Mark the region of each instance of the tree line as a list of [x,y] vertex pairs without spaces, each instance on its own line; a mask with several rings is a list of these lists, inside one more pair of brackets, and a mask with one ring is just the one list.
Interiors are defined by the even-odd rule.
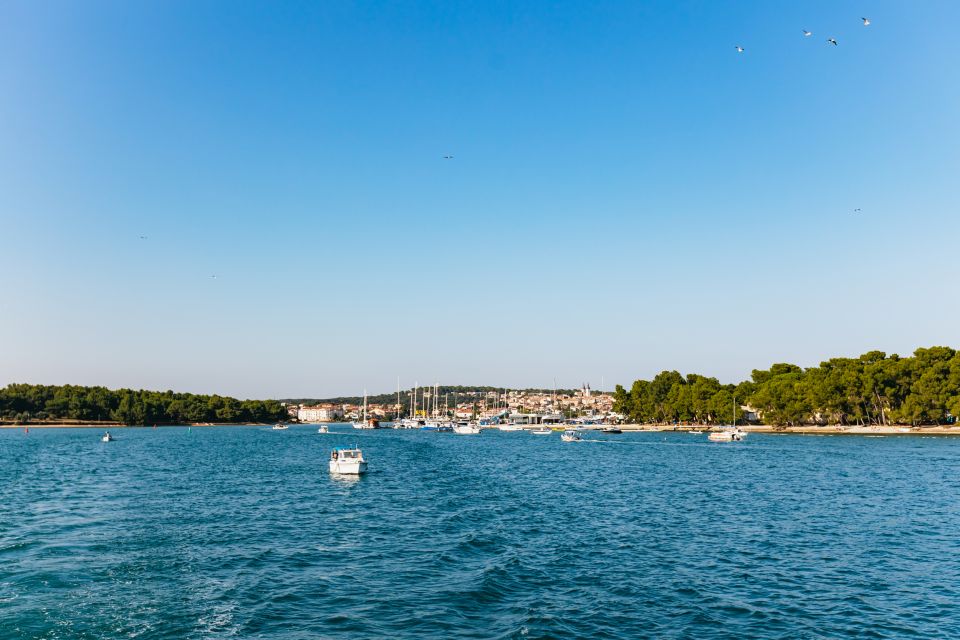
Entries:
[[11,384],[0,390],[0,419],[17,422],[69,420],[74,421],[113,421],[129,425],[204,423],[244,423],[273,422],[286,418],[286,409],[276,400],[241,400],[224,396],[125,389],[111,390],[104,387],[89,387],[69,385],[55,386],[20,384]]
[[752,370],[751,379],[735,384],[720,384],[717,379],[696,374],[682,375],[675,371],[663,371],[651,380],[637,380],[628,391],[618,384],[614,396],[614,409],[635,423],[678,423],[720,424],[744,418],[742,407],[749,407],[763,423],[776,426],[819,425],[931,425],[953,423],[960,414],[960,352],[948,347],[917,348],[912,357],[888,356],[882,351],[871,351],[857,358],[834,358],[807,369],[788,363],[773,364],[768,370]]

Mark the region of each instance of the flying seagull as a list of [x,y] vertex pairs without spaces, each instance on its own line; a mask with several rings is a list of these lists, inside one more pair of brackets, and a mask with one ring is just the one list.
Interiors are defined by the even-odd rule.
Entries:
[[442,157],[445,159],[453,159],[454,156],[450,155],[446,155]]
[[210,278],[215,279],[217,278],[217,275],[211,275]]
[[869,26],[871,23],[869,19],[865,17],[862,17],[861,19],[863,23],[864,26]]
[[142,235],[138,237],[142,240],[146,240],[148,236]]
[[861,208],[855,208],[854,211],[854,213],[858,213],[861,212]]
[[744,48],[741,46],[738,45],[735,47],[738,53],[742,53],[744,52]]
[[827,42],[835,46],[839,45],[835,38],[829,38],[828,37]]
[[803,31],[803,35],[806,37],[808,37],[812,36],[812,32],[804,29]]

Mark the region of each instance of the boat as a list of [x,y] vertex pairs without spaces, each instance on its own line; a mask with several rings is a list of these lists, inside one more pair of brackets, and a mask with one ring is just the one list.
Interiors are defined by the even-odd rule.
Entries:
[[582,440],[582,434],[577,430],[565,430],[561,435],[561,440],[565,442],[574,442]]
[[337,448],[332,451],[329,462],[329,467],[330,473],[346,475],[359,475],[366,472],[368,464],[359,448]]
[[500,431],[522,431],[523,429],[522,425],[509,423],[501,424],[498,427]]
[[274,425],[272,428],[274,430],[287,430],[289,426],[279,423]]
[[419,428],[424,431],[445,432],[454,432],[454,426],[449,421],[441,420],[428,420]]
[[708,440],[714,442],[731,442],[742,441],[746,433],[736,426],[736,417],[737,405],[734,398],[733,409],[733,419],[732,424],[728,427],[721,427],[720,430],[712,431],[708,434]]
[[110,442],[115,440],[112,435],[108,432],[105,432],[101,439],[102,442]]
[[352,425],[354,429],[373,429],[377,428],[376,421],[372,421],[368,419],[367,410],[367,391],[364,390],[363,418],[362,422],[353,422]]
[[462,435],[478,435],[482,430],[478,424],[469,422],[459,422],[453,425],[453,432]]
[[326,434],[329,433],[329,428],[325,425],[323,425],[318,428],[318,433],[322,434]]
[[530,433],[534,435],[549,435],[553,432],[552,429],[545,427],[541,427],[536,429],[531,430]]
[[615,426],[609,426],[602,429],[602,433],[613,434],[621,434],[622,430]]
[[745,433],[738,428],[734,427],[733,429],[724,429],[720,431],[713,431],[708,434],[708,440],[715,442],[724,442],[741,441]]

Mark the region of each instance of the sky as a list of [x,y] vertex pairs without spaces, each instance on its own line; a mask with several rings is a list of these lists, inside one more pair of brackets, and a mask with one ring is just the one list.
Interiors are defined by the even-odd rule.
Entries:
[[957,240],[960,236],[959,3],[950,0],[781,2],[653,1],[468,2],[4,1],[0,10],[0,382],[101,385],[270,398],[352,395],[426,384],[609,388],[671,368],[736,382],[777,361],[814,366],[824,359],[875,350],[904,354],[928,345],[960,346]]

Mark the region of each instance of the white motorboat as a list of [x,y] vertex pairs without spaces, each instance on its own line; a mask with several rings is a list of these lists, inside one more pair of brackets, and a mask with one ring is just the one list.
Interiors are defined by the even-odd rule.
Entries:
[[540,428],[531,430],[530,433],[534,435],[549,435],[553,432],[550,428],[542,427]]
[[330,473],[348,475],[359,475],[366,472],[368,464],[359,448],[339,448],[332,450],[329,462],[329,467]]
[[565,442],[574,442],[582,440],[582,434],[577,430],[568,430],[561,434],[561,440]]
[[325,425],[323,425],[318,428],[318,433],[322,434],[326,434],[329,433],[329,428]]
[[481,430],[478,424],[469,422],[459,422],[454,424],[453,429],[454,433],[462,435],[475,435],[480,434]]
[[738,428],[734,427],[733,429],[724,429],[720,431],[713,431],[708,434],[708,440],[715,442],[730,442],[743,440],[745,433]]
[[509,423],[499,425],[499,431],[523,431],[523,425]]
[[115,440],[113,437],[109,432],[105,432],[101,439],[102,442],[110,442]]
[[272,428],[274,430],[287,430],[288,426],[283,424],[277,423],[279,424],[275,424]]

